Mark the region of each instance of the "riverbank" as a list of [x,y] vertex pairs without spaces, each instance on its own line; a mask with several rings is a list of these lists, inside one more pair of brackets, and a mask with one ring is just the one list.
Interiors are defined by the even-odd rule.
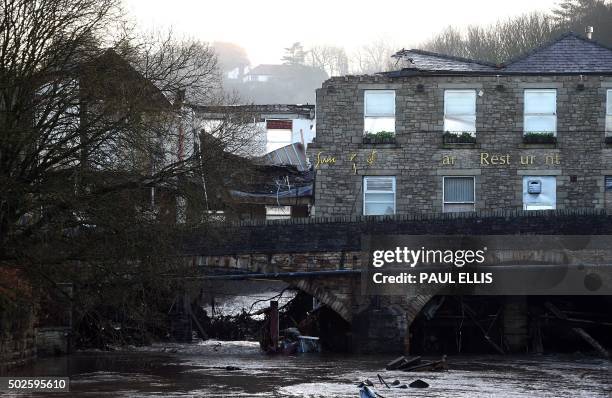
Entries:
[[40,359],[35,364],[13,371],[10,375],[45,376],[70,376],[72,397],[225,397],[293,397],[300,398],[323,397],[358,397],[357,382],[366,379],[376,382],[377,391],[386,398],[405,396],[412,391],[387,389],[377,384],[377,373],[391,381],[397,379],[406,383],[419,379],[425,380],[431,387],[418,391],[421,397],[479,397],[483,396],[506,397],[610,397],[612,393],[612,361],[578,355],[514,356],[449,356],[449,370],[445,372],[406,373],[401,371],[384,371],[385,364],[392,358],[388,356],[369,356],[314,354],[291,356],[267,356],[261,353],[257,342],[233,342],[208,341],[194,344],[155,344],[149,347],[125,349],[111,352],[85,351],[66,357]]

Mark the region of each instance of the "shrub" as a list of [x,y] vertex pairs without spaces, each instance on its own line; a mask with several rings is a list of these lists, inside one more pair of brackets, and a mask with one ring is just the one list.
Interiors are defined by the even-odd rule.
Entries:
[[523,138],[523,142],[527,144],[556,144],[557,140],[554,134],[549,132],[530,132],[524,134]]
[[395,143],[395,133],[388,131],[379,131],[381,132],[373,133],[367,132],[365,133],[363,142],[366,143]]
[[448,131],[443,134],[443,143],[447,144],[458,143],[463,144],[472,143],[476,143],[476,139],[475,134],[468,132],[448,132]]

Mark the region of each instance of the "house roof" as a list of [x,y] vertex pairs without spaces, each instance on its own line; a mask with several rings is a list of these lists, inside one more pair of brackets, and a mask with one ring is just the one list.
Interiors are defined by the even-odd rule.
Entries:
[[573,32],[569,32],[516,58],[499,65],[489,63],[481,61],[418,50],[402,50],[393,56],[408,61],[408,66],[399,71],[385,73],[391,77],[419,74],[551,74],[612,74],[612,49],[595,41],[583,37]]
[[415,49],[409,50],[402,50],[393,56],[408,61],[408,66],[404,69],[410,69],[435,72],[438,71],[471,72],[496,70],[496,65],[491,63],[459,57]]
[[297,64],[260,64],[249,71],[246,75],[262,75],[278,77],[292,77],[298,74],[306,74],[306,73],[324,76],[326,79],[327,74],[321,69],[305,65]]
[[546,44],[502,65],[502,69],[506,72],[553,73],[583,73],[612,72],[612,49],[592,40],[587,39],[572,32],[569,32]]

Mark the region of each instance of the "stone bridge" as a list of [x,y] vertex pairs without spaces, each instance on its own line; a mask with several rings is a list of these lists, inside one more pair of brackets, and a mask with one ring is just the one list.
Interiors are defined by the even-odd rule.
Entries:
[[516,234],[567,235],[612,234],[612,215],[602,210],[558,210],[554,211],[506,211],[382,217],[354,217],[299,219],[276,221],[250,221],[212,227],[205,231],[189,231],[183,241],[183,254],[208,275],[239,275],[281,279],[316,298],[328,306],[352,326],[352,345],[357,352],[398,352],[409,348],[409,327],[415,318],[432,297],[428,296],[399,297],[395,296],[375,297],[362,296],[360,272],[362,265],[361,241],[364,235],[493,235]]

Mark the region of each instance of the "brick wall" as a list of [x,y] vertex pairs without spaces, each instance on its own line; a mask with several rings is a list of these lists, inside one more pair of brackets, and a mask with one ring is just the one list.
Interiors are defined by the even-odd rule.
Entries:
[[[604,144],[605,91],[612,81],[612,77],[585,76],[535,76],[443,77],[439,76],[391,78],[380,76],[348,76],[329,79],[317,92],[317,142],[308,148],[308,157],[316,162],[317,155],[335,157],[335,164],[321,164],[317,170],[315,185],[315,216],[320,217],[361,215],[363,206],[362,180],[364,175],[395,175],[397,180],[396,214],[437,213],[442,211],[442,175],[474,175],[476,182],[476,210],[502,210],[522,208],[522,175],[555,175],[557,180],[557,208],[604,208],[603,177],[612,173],[612,148]],[[525,88],[555,88],[557,92],[557,144],[548,145],[523,144],[523,93]],[[445,145],[442,141],[444,106],[444,89],[482,89],[483,96],[477,96],[476,113],[477,145]],[[392,144],[363,144],[363,123],[364,91],[368,89],[393,89],[396,93],[396,142]],[[482,153],[510,155],[511,165],[480,165],[480,155]],[[534,155],[534,164],[520,165],[520,157]],[[545,164],[546,155],[559,156],[560,164]],[[443,156],[455,157],[454,165],[442,165]],[[365,160],[376,150],[376,161],[369,165]],[[351,156],[355,159],[358,173],[354,172]],[[423,85],[423,92],[417,91],[417,85]],[[584,90],[577,89],[579,83],[584,84]]]

